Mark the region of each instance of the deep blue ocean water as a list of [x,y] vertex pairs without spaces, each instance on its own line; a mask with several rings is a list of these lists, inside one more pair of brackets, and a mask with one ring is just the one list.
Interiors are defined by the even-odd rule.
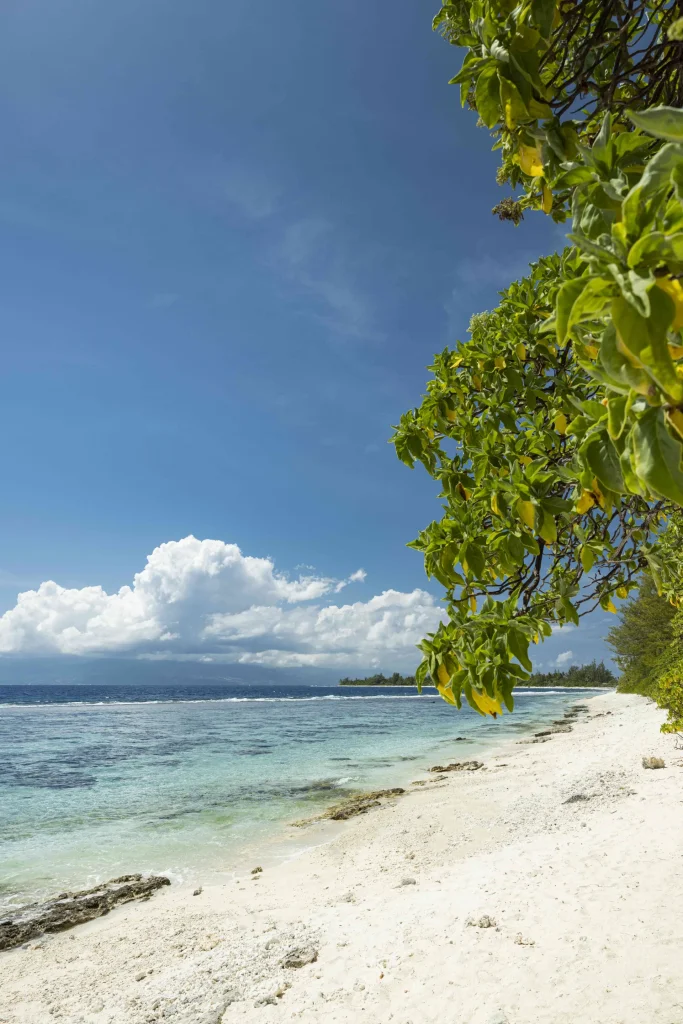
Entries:
[[0,685],[0,908],[133,871],[165,872],[178,882],[231,874],[242,852],[269,848],[277,837],[305,836],[287,825],[359,789],[407,784],[427,767],[445,758],[469,759],[554,719],[567,707],[595,691],[582,690],[517,690],[515,713],[495,720],[481,718],[467,707],[458,713],[429,690],[421,696],[408,689],[175,683],[171,685]]

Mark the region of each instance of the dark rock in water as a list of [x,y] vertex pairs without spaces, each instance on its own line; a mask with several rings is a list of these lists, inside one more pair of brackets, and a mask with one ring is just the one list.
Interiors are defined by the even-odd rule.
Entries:
[[457,771],[474,771],[483,768],[483,763],[475,760],[460,762],[454,762],[445,766],[436,765],[428,769],[429,772],[437,773],[435,772],[443,773]]
[[15,947],[45,932],[61,931],[104,915],[117,905],[136,900],[146,900],[158,889],[171,883],[166,876],[152,876],[144,878],[139,873],[120,877],[88,890],[70,893],[66,892],[44,903],[28,905],[13,913],[10,917],[0,920],[0,951]]

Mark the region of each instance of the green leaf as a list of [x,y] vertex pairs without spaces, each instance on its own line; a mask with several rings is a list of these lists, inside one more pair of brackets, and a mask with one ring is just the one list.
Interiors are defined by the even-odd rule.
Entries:
[[633,365],[618,347],[617,336],[614,326],[610,324],[603,333],[599,351],[599,362],[604,369],[609,379],[616,384],[624,385],[628,389],[632,389],[642,395],[647,395],[651,382],[649,377],[645,371]]
[[554,544],[557,539],[557,528],[555,519],[551,512],[544,510],[539,510],[541,514],[540,521],[537,531],[541,538],[550,544]]
[[489,128],[493,128],[501,118],[500,101],[500,95],[498,71],[496,62],[492,61],[484,67],[477,79],[475,90],[475,100],[476,108],[485,125]]
[[630,396],[618,395],[608,395],[608,432],[611,439],[615,440],[620,437],[626,424],[630,405],[629,400]]
[[503,110],[505,123],[511,131],[520,123],[529,119],[529,112],[523,100],[519,90],[515,84],[501,75],[500,78],[500,104]]
[[638,219],[643,200],[662,187],[667,186],[673,173],[683,160],[683,146],[669,143],[656,153],[646,166],[640,181],[635,184],[626,197],[622,205],[622,215],[625,226],[629,232],[640,233]]
[[428,672],[429,665],[426,659],[421,662],[416,671],[415,677],[418,693],[421,693],[423,684]]
[[666,106],[660,106],[641,111],[627,111],[628,116],[637,127],[658,138],[673,142],[683,142],[683,110]]
[[651,312],[649,317],[643,317],[629,302],[622,298],[615,299],[611,308],[618,337],[619,347],[646,368],[652,378],[676,404],[683,402],[683,382],[677,375],[668,345],[667,331],[675,316],[675,303],[661,288],[654,286],[649,291]]
[[595,555],[592,549],[583,544],[580,549],[580,558],[583,570],[589,573],[595,562]]
[[562,608],[567,620],[578,626],[579,624],[579,616],[574,606],[570,600],[566,597],[561,599]]
[[518,630],[510,629],[507,635],[507,641],[509,650],[528,671],[532,671],[533,666],[528,656],[529,639]]
[[608,489],[617,493],[622,493],[626,490],[619,460],[619,455],[607,432],[604,430],[591,434],[581,446],[580,453],[599,482]]
[[680,467],[683,448],[671,435],[666,426],[662,407],[648,409],[640,418],[634,427],[632,432],[634,469],[638,477],[649,490],[678,504],[683,506],[683,473]]
[[556,327],[558,343],[563,346],[567,337],[571,313],[574,303],[584,289],[586,282],[586,278],[577,278],[564,282],[558,293],[556,303]]
[[531,11],[534,22],[539,29],[543,38],[548,39],[552,30],[556,8],[556,4],[555,0],[531,0]]

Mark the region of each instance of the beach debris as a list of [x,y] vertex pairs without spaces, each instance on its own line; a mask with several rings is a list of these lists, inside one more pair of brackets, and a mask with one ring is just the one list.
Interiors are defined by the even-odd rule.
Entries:
[[257,866],[252,869],[251,870],[251,875],[255,876],[263,872],[263,870],[261,866]]
[[515,944],[522,946],[535,946],[535,940],[529,940],[524,938],[521,932],[518,932],[514,940]]
[[399,886],[408,886],[417,884],[416,879],[411,877],[405,877],[400,880]]
[[258,1007],[268,1005],[277,1005],[279,1000],[284,996],[287,990],[291,988],[291,982],[285,982],[273,992],[256,1000],[253,1006]]
[[466,921],[466,926],[477,927],[483,929],[494,928],[496,927],[496,923],[495,919],[488,915],[482,915],[479,919],[469,918]]
[[104,915],[118,905],[132,901],[149,899],[156,890],[171,883],[166,876],[151,876],[144,878],[140,873],[120,877],[90,889],[76,892],[65,892],[44,903],[27,905],[0,921],[0,950],[14,948],[44,933],[64,930]]
[[200,886],[194,890],[192,895],[195,896],[201,895],[204,889]]
[[517,741],[517,745],[525,745],[542,743],[549,742],[551,738],[550,736],[536,736],[538,737]]
[[295,827],[303,827],[315,822],[327,819],[338,821],[347,819],[365,813],[371,809],[380,806],[382,800],[404,795],[406,791],[402,787],[384,790],[356,794],[339,803],[332,805],[320,814],[310,818],[297,821],[290,823]]
[[580,793],[577,793],[572,795],[567,799],[562,802],[565,804],[571,804],[586,801],[592,800],[592,795]]
[[455,741],[468,741],[468,738],[463,736],[457,736],[456,738],[455,736]]
[[645,757],[642,758],[642,767],[648,769],[658,769],[666,767],[665,762],[662,758],[653,756]]
[[318,949],[311,945],[305,946],[293,947],[288,951],[280,962],[281,967],[289,969],[298,969],[317,961],[319,953]]
[[475,760],[459,762],[449,763],[451,764],[444,766],[439,765],[429,768],[428,771],[432,773],[443,773],[457,771],[475,771],[484,767],[483,763]]

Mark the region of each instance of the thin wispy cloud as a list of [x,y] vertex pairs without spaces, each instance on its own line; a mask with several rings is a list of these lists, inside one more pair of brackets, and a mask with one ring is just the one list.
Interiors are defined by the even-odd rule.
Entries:
[[314,319],[337,335],[364,340],[377,340],[380,336],[375,325],[369,300],[357,278],[358,254],[350,255],[348,243],[339,227],[322,216],[300,216],[295,219],[288,215],[281,189],[265,175],[237,166],[212,171],[206,186],[213,206],[224,205],[234,210],[265,234],[266,259],[272,270],[285,285],[293,299],[300,303],[303,315]]
[[148,303],[151,308],[162,309],[168,308],[176,303],[179,297],[176,293],[170,292],[159,292],[153,294],[150,298]]
[[220,188],[223,197],[240,211],[247,218],[258,221],[269,218],[276,212],[281,190],[262,174],[247,171],[238,167],[229,168],[221,175]]
[[300,294],[314,301],[313,316],[330,329],[342,335],[369,340],[378,338],[368,301],[354,280],[340,232],[329,222],[316,218],[306,218],[287,224],[280,241],[274,249],[273,263]]

